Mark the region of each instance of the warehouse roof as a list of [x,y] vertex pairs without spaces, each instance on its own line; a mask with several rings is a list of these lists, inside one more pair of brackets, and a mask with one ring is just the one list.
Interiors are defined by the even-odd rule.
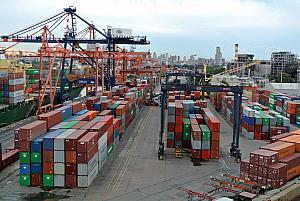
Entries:
[[281,89],[300,89],[300,83],[268,83],[267,85],[266,83],[266,88],[269,89],[274,89],[272,90]]

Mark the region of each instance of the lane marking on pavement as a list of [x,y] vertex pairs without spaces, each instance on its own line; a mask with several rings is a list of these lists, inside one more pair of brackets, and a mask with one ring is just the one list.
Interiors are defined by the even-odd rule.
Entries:
[[[124,165],[120,172],[119,176],[114,186],[114,190],[119,190],[121,184],[125,174],[128,168],[130,160],[130,155],[134,153],[136,150],[138,144],[141,137],[144,132],[146,126],[152,109],[152,107],[150,107],[146,116],[147,117],[143,119],[143,122],[139,130],[138,128],[137,138],[132,147],[130,151],[130,154],[127,155],[125,164]],[[122,171],[123,168],[123,173]]]

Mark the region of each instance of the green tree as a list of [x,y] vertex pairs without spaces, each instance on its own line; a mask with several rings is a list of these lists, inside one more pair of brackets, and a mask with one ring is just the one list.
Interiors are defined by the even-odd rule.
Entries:
[[[294,80],[291,75],[286,73],[282,73],[282,83],[291,83],[295,82],[295,78]],[[277,83],[281,83],[281,74],[278,74],[275,78],[275,80]]]
[[210,66],[212,67],[207,67],[207,73],[213,75],[221,73],[225,71],[225,68],[218,66]]

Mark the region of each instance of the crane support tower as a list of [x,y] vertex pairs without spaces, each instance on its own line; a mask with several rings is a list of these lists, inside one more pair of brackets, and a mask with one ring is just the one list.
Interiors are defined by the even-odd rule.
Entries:
[[[173,83],[169,83],[168,80],[170,76],[176,76],[197,77],[198,77],[202,80],[206,79],[204,74],[198,74],[176,73],[166,73],[166,79],[165,83],[161,85],[161,126],[159,136],[159,143],[158,158],[163,160],[164,156],[164,140],[163,140],[165,124],[164,123],[164,118],[165,109],[167,105],[167,99],[168,91],[174,90],[181,91],[189,91],[187,92],[196,91],[202,91],[202,98],[205,92],[234,92],[234,116],[233,135],[233,139],[231,144],[230,153],[239,163],[241,159],[241,153],[239,147],[239,135],[241,119],[240,117],[241,113],[240,109],[242,104],[242,100],[243,88],[242,86],[210,86],[202,84],[203,85],[190,85],[189,82],[186,84]],[[204,83],[203,80],[199,83]]]

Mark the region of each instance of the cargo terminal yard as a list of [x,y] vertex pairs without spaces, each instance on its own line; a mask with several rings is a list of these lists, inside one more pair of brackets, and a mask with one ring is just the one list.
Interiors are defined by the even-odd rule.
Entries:
[[[214,200],[218,201],[235,200],[298,200],[300,196],[299,190],[300,162],[300,100],[299,95],[269,88],[261,84],[265,79],[250,77],[251,71],[261,65],[261,61],[245,61],[246,55],[238,53],[238,44],[234,50],[234,62],[220,72],[209,73],[209,67],[205,62],[198,70],[195,66],[181,67],[162,64],[149,52],[141,52],[128,49],[124,46],[146,46],[150,44],[148,36],[133,36],[132,30],[110,27],[102,29],[87,20],[77,12],[76,8],[71,6],[52,16],[13,33],[1,36],[0,43],[6,45],[0,52],[0,183],[0,200],[126,200],[130,201],[149,200]],[[38,51],[16,51],[11,48],[21,44],[36,44]],[[248,74],[248,78],[237,78],[237,75]],[[245,59],[240,61],[239,56]]]

